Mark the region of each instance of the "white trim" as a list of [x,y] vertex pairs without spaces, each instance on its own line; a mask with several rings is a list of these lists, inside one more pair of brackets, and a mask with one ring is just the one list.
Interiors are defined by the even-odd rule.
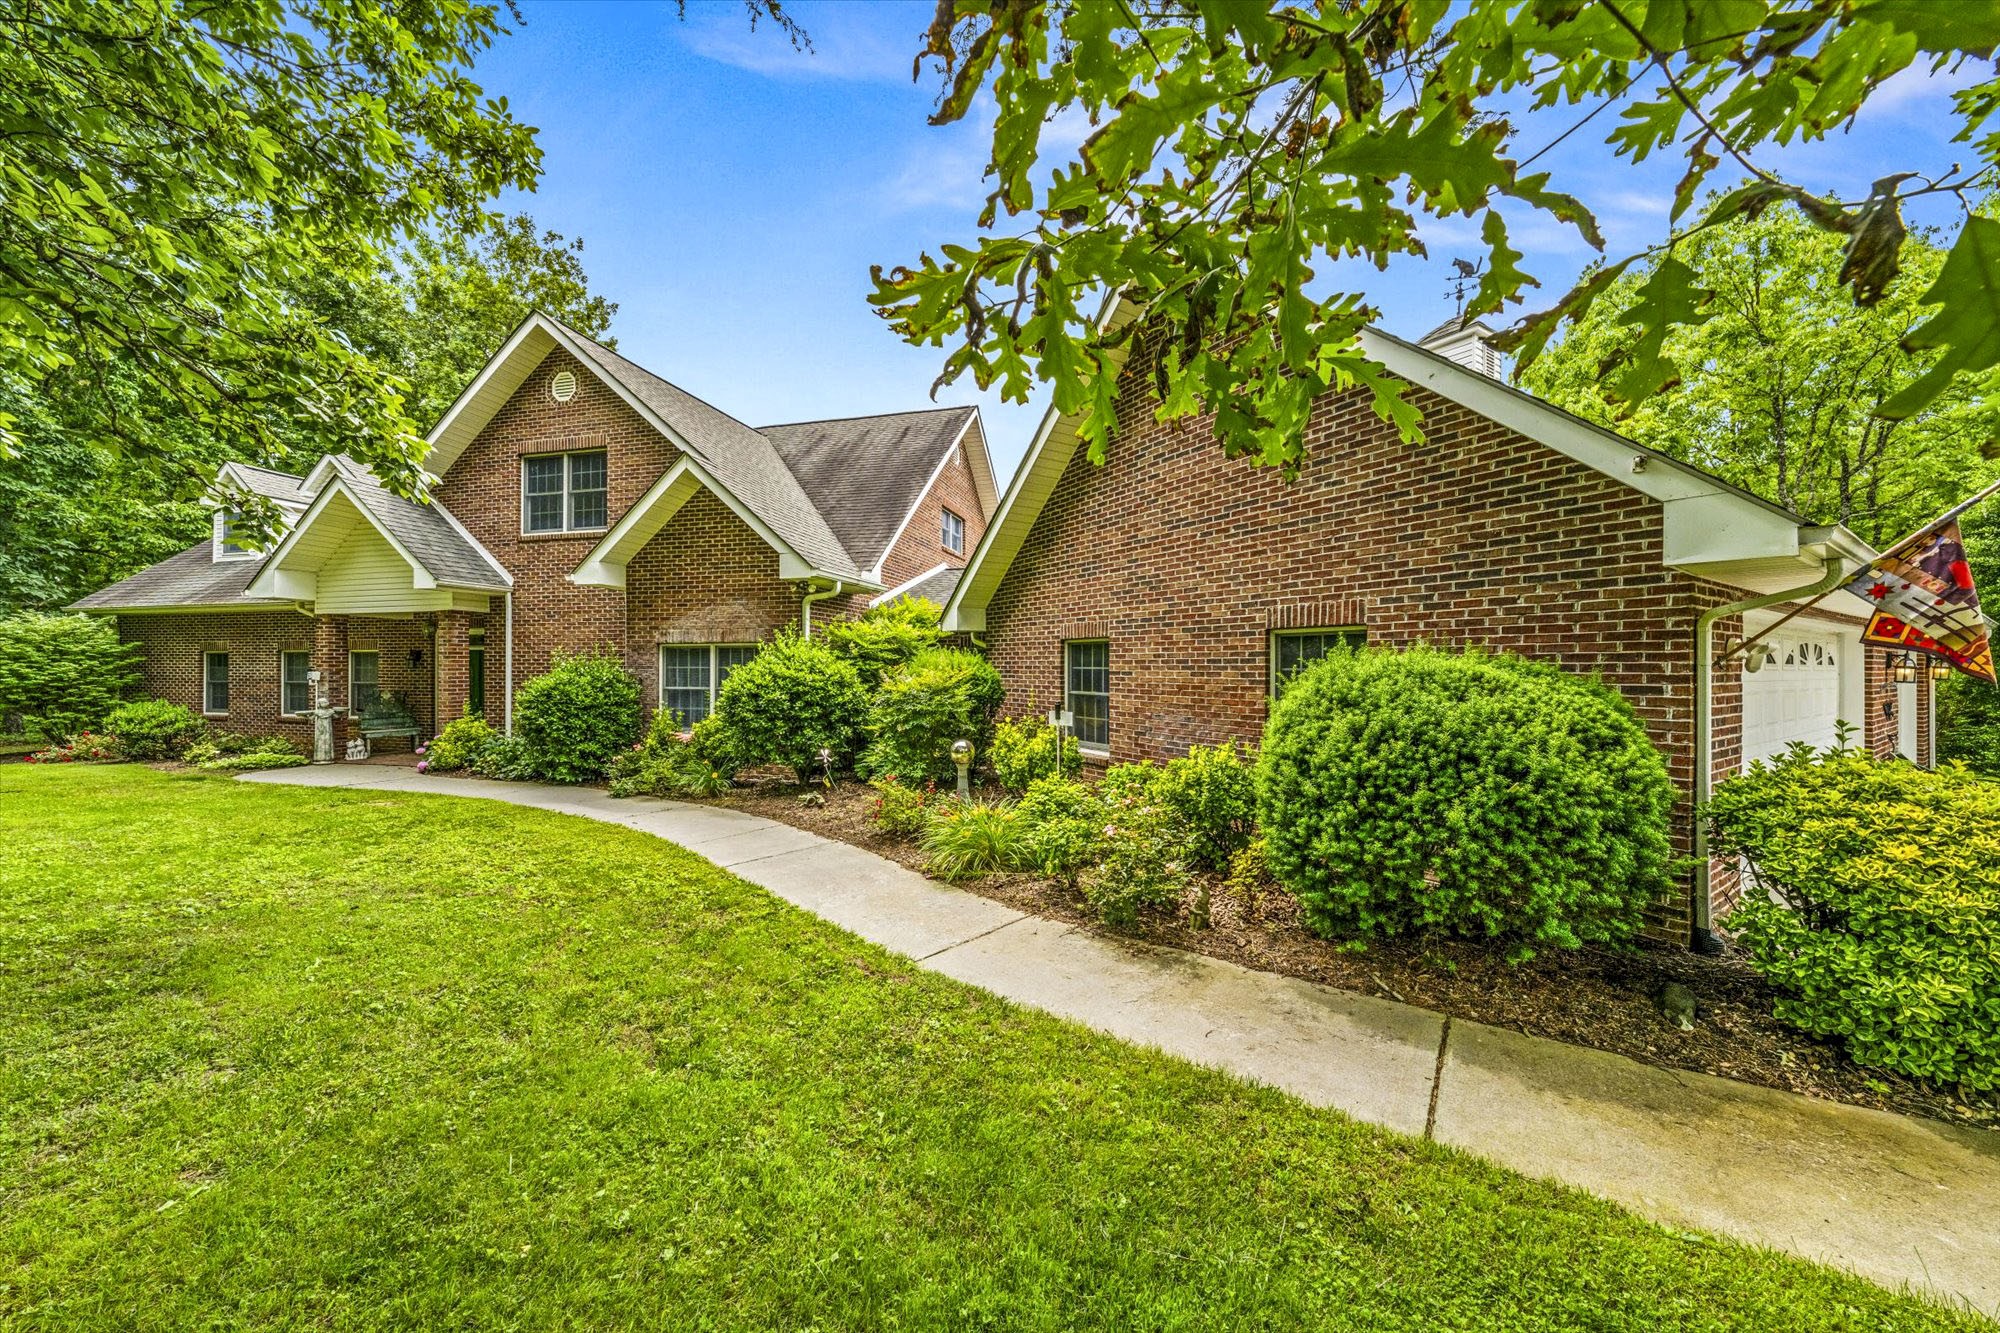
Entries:
[[264,554],[255,550],[231,549],[224,540],[230,513],[241,513],[233,507],[225,506],[212,511],[211,564],[217,564],[262,559]]
[[[608,519],[610,500],[609,449],[602,445],[576,449],[546,450],[523,453],[518,456],[519,465],[520,535],[526,537],[593,535],[607,531],[610,525]],[[530,497],[526,488],[526,469],[531,461],[546,458],[564,458],[561,496],[563,525],[555,528],[533,529],[528,526],[527,504]],[[605,499],[606,523],[582,527],[570,526],[573,466],[573,458],[590,454],[604,455],[605,460]]]
[[886,605],[905,593],[912,587],[931,578],[945,570],[957,568],[952,562],[945,561],[883,592],[871,600],[870,607]]
[[1106,636],[1087,636],[1060,640],[1061,658],[1061,707],[1073,716],[1075,711],[1071,696],[1069,653],[1072,646],[1100,644],[1105,646],[1106,689],[1104,693],[1105,709],[1106,741],[1102,744],[1085,742],[1081,737],[1077,737],[1079,753],[1108,758],[1110,754],[1111,693],[1110,670],[1110,639]]
[[312,671],[311,648],[289,648],[281,647],[278,651],[278,716],[282,719],[303,719],[313,704],[310,681],[305,682],[307,693],[307,710],[294,712],[286,709],[286,692],[285,659],[291,655],[302,655],[306,657],[308,674]]
[[977,409],[969,414],[938,462],[913,503],[895,530],[874,567],[868,571],[869,576],[878,580],[883,577],[884,567],[889,556],[893,552],[947,468],[957,454],[968,433],[978,420]]
[[[939,507],[940,527],[940,549],[961,558],[965,555],[965,517],[941,502]],[[954,524],[956,529],[954,542]]]
[[[439,450],[439,440],[499,370],[511,360],[531,333],[538,331],[552,337],[550,322],[538,312],[532,312],[525,317],[473,379],[455,399],[425,437],[426,451],[423,466],[433,476],[441,478],[464,450],[462,445],[439,467],[431,467],[433,458]],[[545,349],[536,360],[536,366],[548,355]],[[533,370],[532,366],[521,376],[524,381]]]
[[[512,589],[512,577],[478,542],[473,543],[504,581],[498,586],[475,586],[460,584],[444,584],[385,527],[353,490],[345,478],[337,475],[316,495],[312,505],[272,551],[265,564],[245,590],[243,596],[293,600],[313,600],[317,593],[317,571],[306,573],[284,570],[283,564],[303,535],[319,520],[334,495],[340,494],[412,570],[412,591],[428,591],[442,587],[489,594]],[[463,529],[451,515],[433,502],[434,506],[463,534]]]
[[[705,643],[677,643],[663,642],[656,645],[655,665],[657,680],[655,711],[667,709],[665,675],[665,653],[670,650],[706,649],[708,656],[708,711],[703,716],[712,715],[716,706],[720,688],[718,651],[724,648],[747,648],[756,651],[762,648],[762,643],[751,641],[717,641]],[[696,719],[690,727],[702,719]]]
[[1353,623],[1342,625],[1321,625],[1275,628],[1267,630],[1267,671],[1266,694],[1267,706],[1277,700],[1279,683],[1278,648],[1280,639],[1288,637],[1339,635],[1360,635],[1365,644],[1367,628],[1365,624]]
[[[873,589],[880,583],[822,571],[810,565],[688,453],[684,453],[606,533],[567,577],[569,581],[584,586],[624,588],[626,565],[663,528],[691,495],[684,496],[671,513],[647,526],[653,511],[676,486],[687,480],[710,491],[779,555],[779,578],[784,581],[801,581],[817,578],[835,579]],[[636,536],[638,541],[620,558],[618,549]]]
[[376,660],[376,678],[374,685],[379,700],[382,693],[380,677],[382,655],[379,648],[349,649],[347,654],[346,689],[349,716],[356,716],[361,710],[356,708],[354,701],[355,673],[353,667],[355,658],[359,656],[373,656]]
[[227,662],[233,655],[230,649],[202,649],[201,700],[201,716],[227,718],[230,713],[230,697],[233,693],[232,670],[226,666],[222,684],[225,695],[225,706],[218,710],[210,708],[210,684],[208,662],[213,657],[222,657]]

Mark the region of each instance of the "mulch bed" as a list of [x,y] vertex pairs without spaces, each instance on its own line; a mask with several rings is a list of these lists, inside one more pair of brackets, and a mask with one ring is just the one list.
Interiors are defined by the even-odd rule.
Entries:
[[[1798,1033],[1772,1017],[1773,994],[1738,949],[1714,959],[1644,942],[1631,952],[1552,951],[1511,967],[1496,949],[1444,938],[1371,942],[1364,947],[1317,937],[1301,926],[1294,901],[1277,889],[1249,903],[1212,882],[1209,929],[1193,929],[1186,915],[1148,914],[1129,932],[1105,929],[1077,893],[1036,875],[1000,874],[963,882],[959,886],[1027,912],[1076,924],[1106,936],[1189,950],[1249,967],[1420,1006],[1460,1018],[1623,1055],[1656,1066],[1691,1070],[1842,1102],[1972,1126],[2000,1127],[2000,1099],[1967,1094],[1854,1064],[1838,1047]],[[873,792],[857,783],[837,783],[821,806],[803,805],[790,780],[772,780],[739,789],[715,801],[859,846],[923,872],[922,850],[877,832],[872,821]],[[1663,1018],[1656,998],[1671,981],[1686,985],[1698,1000],[1695,1029],[1683,1032]]]

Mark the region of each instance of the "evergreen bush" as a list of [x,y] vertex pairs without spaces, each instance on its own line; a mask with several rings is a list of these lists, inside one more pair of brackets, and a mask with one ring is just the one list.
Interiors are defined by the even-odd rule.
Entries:
[[514,697],[514,727],[535,777],[561,783],[591,782],[604,776],[616,755],[630,748],[639,732],[641,719],[640,686],[617,655],[607,650],[573,655],[556,652],[549,671],[524,683]]

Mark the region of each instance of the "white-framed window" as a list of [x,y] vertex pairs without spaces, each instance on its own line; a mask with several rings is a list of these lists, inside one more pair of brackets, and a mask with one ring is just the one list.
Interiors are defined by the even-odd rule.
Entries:
[[1291,679],[1306,667],[1340,648],[1358,649],[1364,645],[1367,633],[1363,627],[1346,626],[1275,631],[1271,636],[1270,653],[1269,694],[1274,699],[1280,696]]
[[379,675],[380,654],[374,650],[358,650],[349,652],[348,705],[350,713],[358,715],[379,699],[381,694]]
[[523,531],[529,533],[602,530],[608,523],[608,468],[606,451],[601,450],[529,455],[522,459]]
[[240,510],[233,508],[217,510],[213,519],[213,543],[212,560],[219,561],[257,558],[261,553],[240,543],[239,536],[242,515]]
[[281,714],[288,716],[300,716],[308,712],[313,705],[308,675],[311,669],[311,653],[306,650],[284,650],[280,654]]
[[1074,733],[1081,749],[1108,752],[1110,690],[1108,640],[1077,640],[1064,643],[1064,706],[1073,715]]
[[944,549],[949,552],[963,555],[965,546],[965,523],[962,517],[948,508],[942,508],[941,542]]
[[682,725],[690,727],[709,716],[723,682],[735,668],[756,655],[758,644],[710,644],[706,645],[662,645],[660,652],[660,707],[678,715]]
[[210,651],[203,654],[203,713],[212,716],[227,716],[230,704],[230,654],[225,651]]

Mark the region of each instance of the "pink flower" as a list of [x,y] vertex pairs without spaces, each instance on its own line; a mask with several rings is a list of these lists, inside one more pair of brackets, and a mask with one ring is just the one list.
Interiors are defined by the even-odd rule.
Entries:
[[420,761],[416,766],[416,771],[421,773],[427,771],[428,766],[427,761]]

